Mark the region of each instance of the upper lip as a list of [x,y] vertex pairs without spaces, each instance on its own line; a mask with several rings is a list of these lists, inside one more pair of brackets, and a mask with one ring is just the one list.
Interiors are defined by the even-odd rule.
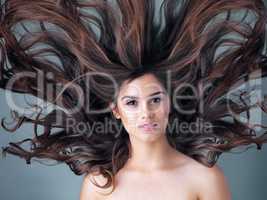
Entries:
[[137,127],[149,126],[152,126],[158,123],[154,122],[146,122],[144,123],[143,123]]

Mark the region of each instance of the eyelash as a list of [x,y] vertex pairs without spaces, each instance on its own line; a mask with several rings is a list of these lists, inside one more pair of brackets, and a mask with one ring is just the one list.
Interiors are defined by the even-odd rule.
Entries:
[[[129,106],[135,106],[131,103],[134,102],[136,102],[136,100],[133,100],[129,101],[125,104]],[[154,103],[158,103],[162,100],[161,99],[160,97],[154,97],[156,98],[152,98],[152,101],[156,99],[158,99],[160,100]]]

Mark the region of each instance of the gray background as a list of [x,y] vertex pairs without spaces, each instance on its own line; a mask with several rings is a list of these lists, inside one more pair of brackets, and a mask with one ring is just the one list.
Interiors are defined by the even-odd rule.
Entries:
[[[0,159],[0,200],[27,200],[31,199],[46,200],[70,200],[79,199],[79,194],[82,181],[82,176],[77,176],[64,164],[53,166],[46,166],[34,161],[28,166],[24,160],[9,154],[7,157]],[[261,151],[257,151],[256,148],[250,149],[245,153],[235,154],[226,153],[221,156],[218,164],[223,170],[228,181],[232,194],[233,200],[267,200],[267,145],[265,145]],[[32,134],[32,125],[23,125],[15,134],[9,133],[4,130],[0,126],[0,147],[7,145],[11,141],[17,141],[26,136]],[[7,117],[9,116],[9,110],[5,98],[5,91],[0,90],[0,118]],[[22,102],[24,98],[17,96],[17,101]],[[254,117],[258,117],[260,113],[255,112]],[[267,124],[266,116],[264,119],[264,124]],[[262,90],[267,92],[267,86]]]

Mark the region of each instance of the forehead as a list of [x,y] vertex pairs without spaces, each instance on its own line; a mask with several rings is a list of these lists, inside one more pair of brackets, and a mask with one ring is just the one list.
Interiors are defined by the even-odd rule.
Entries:
[[129,94],[137,96],[145,96],[151,93],[152,92],[160,91],[164,91],[164,88],[159,80],[152,74],[146,74],[144,75],[139,77],[135,79],[130,82],[125,81],[122,85],[119,92],[119,96],[126,95],[124,94]]

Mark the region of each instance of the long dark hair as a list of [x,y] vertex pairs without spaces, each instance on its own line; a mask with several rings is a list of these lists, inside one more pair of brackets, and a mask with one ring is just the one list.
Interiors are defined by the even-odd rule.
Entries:
[[[3,119],[2,126],[9,131],[15,131],[24,123],[34,123],[34,137],[10,144],[2,151],[25,158],[28,164],[32,158],[49,159],[67,163],[76,175],[97,172],[108,178],[105,188],[112,184],[113,176],[122,168],[129,156],[129,138],[125,129],[121,129],[120,135],[115,132],[102,134],[84,132],[68,128],[68,119],[77,124],[82,122],[91,125],[96,122],[103,122],[108,119],[120,125],[120,122],[112,116],[110,111],[101,113],[87,112],[89,107],[96,110],[104,108],[116,99],[115,93],[116,89],[111,82],[110,76],[120,86],[124,80],[132,79],[147,73],[153,73],[163,82],[169,82],[171,86],[170,96],[177,95],[188,97],[195,93],[195,97],[189,100],[179,99],[173,100],[172,105],[179,105],[179,110],[172,106],[169,125],[177,121],[191,123],[200,121],[200,125],[208,123],[212,126],[208,131],[200,129],[196,132],[167,131],[168,140],[173,147],[209,167],[213,166],[221,153],[243,145],[256,144],[259,149],[267,140],[266,127],[261,124],[250,124],[250,112],[256,107],[266,112],[266,100],[260,99],[256,102],[251,102],[253,88],[237,89],[252,80],[259,80],[266,75],[267,69],[265,41],[266,10],[262,0],[214,0],[191,1],[163,0],[158,15],[154,0],[118,0],[114,1],[100,0],[79,1],[75,0],[1,0],[0,17],[0,87],[14,92],[32,95],[54,104],[53,110],[45,115],[40,105],[32,105],[36,110],[34,117],[12,111],[16,123],[15,127],[7,127]],[[78,99],[84,102],[78,112],[66,112],[77,105]],[[175,90],[185,83],[195,87],[195,92],[190,86]],[[88,81],[85,75],[95,73]],[[261,127],[262,133],[256,132],[256,127]],[[37,131],[39,126],[43,127],[43,133]],[[29,142],[29,148],[21,146]],[[38,87],[41,79],[44,86]],[[194,112],[180,112],[182,111],[194,110]],[[73,87],[66,87],[71,82]],[[241,115],[244,120],[238,120]]]

